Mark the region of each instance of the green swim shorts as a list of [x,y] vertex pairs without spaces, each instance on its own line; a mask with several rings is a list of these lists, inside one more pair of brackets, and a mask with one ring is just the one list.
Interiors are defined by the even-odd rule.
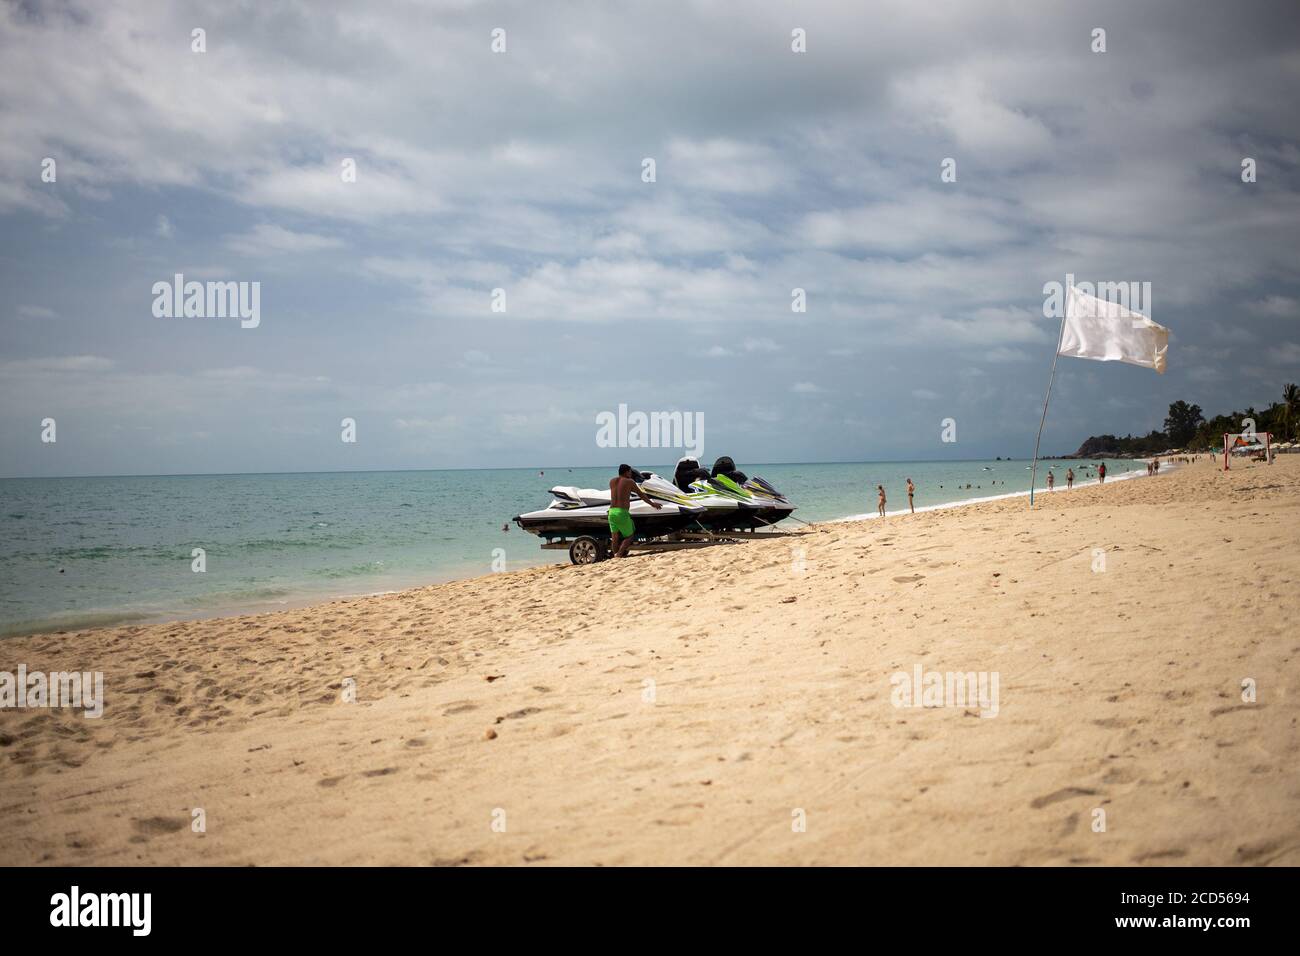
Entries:
[[611,533],[616,533],[626,537],[632,537],[635,533],[635,526],[628,509],[611,507],[608,510],[608,522]]

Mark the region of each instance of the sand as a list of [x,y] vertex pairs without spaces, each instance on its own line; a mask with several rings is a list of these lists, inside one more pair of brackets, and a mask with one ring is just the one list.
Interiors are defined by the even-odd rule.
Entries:
[[[822,526],[803,536],[576,567],[557,565],[266,615],[0,640],[0,670],[103,670],[106,713],[97,721],[66,710],[0,711],[0,862],[7,864],[1267,864],[1300,865],[1300,552],[1300,455],[1222,472],[1209,460],[1158,476],[1042,495],[1033,513],[1020,498],[904,517]],[[891,674],[923,670],[998,673],[997,715],[981,717],[979,704],[898,709]],[[356,680],[356,702],[343,700],[344,678]],[[1245,678],[1255,681],[1255,701],[1242,700]],[[1105,571],[1094,571],[1094,549],[1104,550]]]

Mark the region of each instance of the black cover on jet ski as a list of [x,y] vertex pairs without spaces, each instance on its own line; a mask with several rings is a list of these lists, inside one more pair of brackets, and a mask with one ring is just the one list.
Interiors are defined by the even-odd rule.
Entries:
[[678,463],[674,476],[673,483],[681,490],[689,493],[691,483],[698,480],[707,479],[711,477],[708,471],[699,467],[698,460],[685,458]]
[[716,477],[720,474],[734,481],[738,484],[742,484],[749,479],[744,473],[737,470],[733,459],[728,456],[722,456],[717,459],[713,466],[711,477]]

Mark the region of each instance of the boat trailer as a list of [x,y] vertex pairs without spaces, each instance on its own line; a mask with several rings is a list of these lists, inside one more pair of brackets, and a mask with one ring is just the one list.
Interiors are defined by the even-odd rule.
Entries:
[[[682,531],[653,538],[634,538],[629,547],[629,552],[653,553],[734,544],[747,540],[761,540],[781,537],[800,536],[805,532],[771,531],[752,531]],[[544,550],[567,550],[573,565],[588,565],[604,560],[610,556],[610,534],[593,532],[574,536],[560,535],[548,536],[546,542],[539,546]]]

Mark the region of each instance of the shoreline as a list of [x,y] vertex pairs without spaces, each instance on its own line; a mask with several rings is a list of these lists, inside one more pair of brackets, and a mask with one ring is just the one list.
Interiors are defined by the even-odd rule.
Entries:
[[[1030,495],[1030,490],[1021,491],[969,499],[964,499],[932,505],[917,507],[914,512],[906,510],[887,511],[884,517],[903,516],[920,513],[955,509],[970,505],[1026,497]],[[881,516],[874,512],[847,516],[842,518],[832,519],[833,522],[851,522],[871,520],[879,520]],[[1102,485],[1099,480],[1094,479],[1087,481],[1075,481],[1073,489],[1062,487],[1055,490],[1063,493],[1089,487]],[[1126,472],[1113,476],[1108,476],[1108,481],[1115,482],[1138,478],[1159,477],[1133,472]],[[1035,495],[1050,493],[1044,486],[1034,491]],[[1168,465],[1168,473],[1175,471],[1177,465]]]
[[43,635],[58,635],[131,626],[152,626],[271,614],[305,609],[340,600],[350,600],[396,594],[416,589],[472,579],[480,575],[465,576],[453,573],[447,576],[435,575],[431,578],[408,579],[393,587],[382,587],[376,590],[354,590],[325,593],[289,593],[281,600],[266,599],[258,602],[214,603],[212,609],[174,614],[165,612],[133,614],[126,610],[110,609],[75,612],[78,616],[52,626],[38,625],[30,628],[20,623],[21,629],[0,633],[0,648],[7,640]]
[[[76,633],[132,626],[150,626],[264,615],[311,608],[345,600],[355,600],[401,593],[461,581],[471,581],[486,576],[482,573],[464,574],[463,568],[423,578],[408,573],[392,578],[373,589],[353,589],[331,592],[300,590],[286,594],[283,599],[267,599],[249,602],[214,602],[210,609],[174,613],[166,611],[133,613],[121,608],[104,608],[71,613],[67,620],[50,619],[29,626],[20,622],[15,629],[0,633],[0,645],[15,638]],[[957,500],[916,507],[916,514],[951,510],[978,504],[1029,496],[1029,490]],[[873,512],[801,523],[796,520],[792,526],[807,527],[857,521],[878,520],[880,516]],[[500,573],[511,574],[539,567],[562,565],[563,561],[543,557]],[[1109,478],[1113,482],[1151,476],[1134,472],[1126,472]],[[1076,482],[1075,489],[1098,485],[1096,479]],[[887,511],[886,517],[905,516],[908,510]],[[1045,485],[1035,493],[1048,494]],[[529,536],[527,544],[535,543]]]

